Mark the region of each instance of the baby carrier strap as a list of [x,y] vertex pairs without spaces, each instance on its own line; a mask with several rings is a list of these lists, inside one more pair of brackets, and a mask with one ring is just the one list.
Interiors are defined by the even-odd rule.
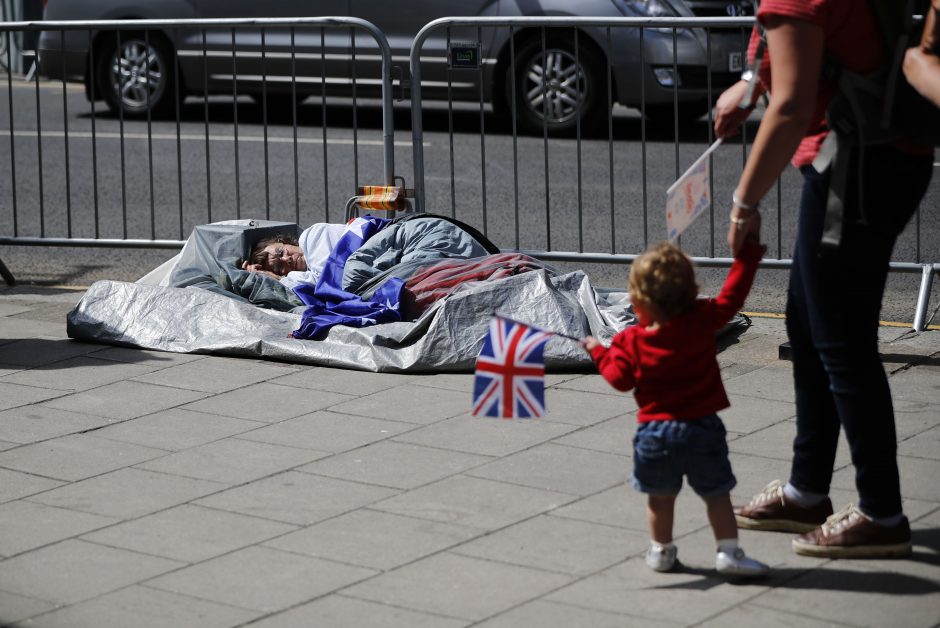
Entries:
[[[859,168],[864,164],[866,146],[889,144],[901,140],[924,145],[940,145],[940,110],[918,95],[904,78],[901,68],[905,50],[920,37],[915,20],[916,12],[924,3],[919,0],[866,0],[884,43],[885,62],[873,72],[862,74],[847,69],[828,51],[823,62],[823,76],[835,82],[838,89],[827,110],[826,119],[830,130],[812,166],[821,174],[831,167],[822,245],[831,248],[839,246],[844,228],[844,208],[849,178],[849,165],[852,149],[857,150]],[[857,177],[859,205],[863,203],[862,177]]]

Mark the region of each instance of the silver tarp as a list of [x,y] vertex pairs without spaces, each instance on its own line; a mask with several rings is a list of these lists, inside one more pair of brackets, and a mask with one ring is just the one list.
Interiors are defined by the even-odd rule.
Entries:
[[[167,286],[167,278],[191,268],[194,262],[219,252],[206,244],[205,233],[201,242],[191,237],[180,256],[136,283],[101,281],[94,283],[68,317],[68,335],[74,339],[175,352],[232,355],[381,372],[472,371],[493,313],[576,337],[591,334],[606,343],[614,334],[633,321],[626,292],[593,288],[585,274],[580,271],[558,276],[547,270],[533,271],[498,280],[471,283],[432,305],[418,320],[362,328],[334,327],[323,341],[299,340],[289,336],[300,325],[300,310],[284,311],[262,308],[218,290],[204,289],[195,282],[185,287]],[[547,368],[587,367],[592,363],[578,343],[557,336],[548,342],[545,354]],[[235,231],[254,228],[257,222],[237,221],[230,223]],[[213,235],[221,230],[215,225],[206,231]]]
[[[101,281],[94,283],[68,317],[68,335],[74,339],[176,352],[224,354],[381,372],[428,371],[471,371],[493,312],[576,337],[592,334],[605,342],[628,323],[625,292],[596,292],[581,271],[555,277],[545,271],[533,271],[504,279],[474,284],[437,302],[415,322],[399,322],[363,328],[333,327],[323,341],[299,340],[288,336],[300,323],[301,314],[265,309],[200,288],[175,288],[123,282]],[[576,342],[556,337],[549,341],[545,353],[547,367],[589,366],[590,359]]]

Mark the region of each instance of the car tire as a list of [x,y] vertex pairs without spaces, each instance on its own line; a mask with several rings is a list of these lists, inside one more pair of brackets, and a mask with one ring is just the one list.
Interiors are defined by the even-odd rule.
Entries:
[[546,126],[549,134],[569,134],[575,132],[580,121],[581,132],[590,132],[599,127],[609,111],[603,79],[603,62],[598,54],[582,40],[576,55],[572,39],[549,34],[545,39],[544,53],[541,37],[533,37],[523,41],[516,53],[515,68],[507,68],[505,79],[505,98],[511,116],[513,97],[513,80],[515,84],[515,111],[519,131],[531,134],[541,134]]
[[149,109],[151,117],[163,118],[174,116],[176,101],[176,56],[170,44],[159,34],[151,33],[147,36],[142,33],[122,32],[119,39],[117,35],[111,35],[97,60],[97,74],[100,93],[112,111],[127,118],[146,118]]

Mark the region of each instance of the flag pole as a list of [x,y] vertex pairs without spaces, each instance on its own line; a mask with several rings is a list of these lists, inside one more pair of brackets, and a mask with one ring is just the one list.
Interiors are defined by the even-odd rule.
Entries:
[[580,343],[581,339],[577,337],[551,330],[542,328],[537,326],[513,319],[495,312],[494,311],[493,316],[510,322],[528,327],[534,327],[540,330],[553,335]]

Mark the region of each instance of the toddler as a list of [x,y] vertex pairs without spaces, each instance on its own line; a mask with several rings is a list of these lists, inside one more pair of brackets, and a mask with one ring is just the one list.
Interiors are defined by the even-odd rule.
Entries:
[[639,424],[634,439],[633,487],[648,495],[647,517],[652,539],[645,563],[655,571],[670,571],[676,564],[677,551],[672,534],[675,500],[685,475],[690,486],[706,503],[708,518],[717,542],[716,570],[723,575],[756,576],[767,574],[769,566],[748,557],[738,545],[738,533],[729,493],[736,483],[729,460],[725,429],[716,412],[730,406],[720,378],[715,335],[744,304],[764,249],[756,240],[747,241],[736,257],[720,294],[714,299],[699,299],[692,261],[677,247],[667,242],[656,244],[634,261],[629,275],[629,292],[638,323],[617,334],[608,349],[591,336],[581,342],[593,358],[602,376],[615,388],[622,391],[634,390]]

